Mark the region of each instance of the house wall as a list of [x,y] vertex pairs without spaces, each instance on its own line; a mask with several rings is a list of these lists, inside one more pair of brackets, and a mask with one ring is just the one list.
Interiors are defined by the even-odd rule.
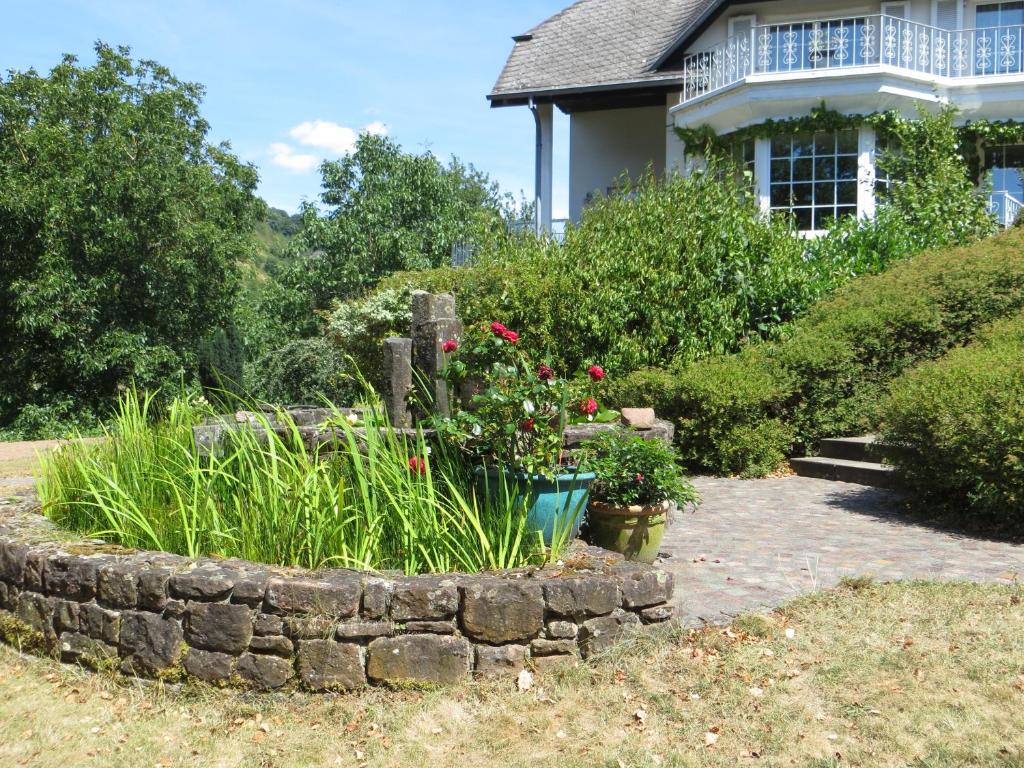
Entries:
[[570,171],[569,200],[570,217],[577,222],[589,198],[595,193],[607,193],[624,171],[636,179],[651,165],[657,174],[665,170],[667,144],[666,131],[671,122],[666,106],[641,107],[573,113],[570,120]]

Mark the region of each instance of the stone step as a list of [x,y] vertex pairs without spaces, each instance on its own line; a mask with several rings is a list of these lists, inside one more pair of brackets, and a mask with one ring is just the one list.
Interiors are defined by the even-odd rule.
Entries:
[[823,457],[863,462],[874,462],[881,458],[881,445],[874,435],[852,437],[830,438],[822,439],[819,444],[819,455]]
[[801,476],[853,483],[884,488],[893,488],[897,485],[894,467],[878,463],[826,457],[791,458],[790,463],[793,470]]

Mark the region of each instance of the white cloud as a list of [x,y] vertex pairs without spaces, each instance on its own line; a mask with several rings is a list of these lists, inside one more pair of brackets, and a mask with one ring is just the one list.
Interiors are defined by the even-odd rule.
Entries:
[[319,166],[320,158],[311,154],[297,153],[290,145],[283,143],[272,143],[269,148],[272,163],[297,173],[306,173]]
[[315,169],[327,155],[335,157],[351,153],[361,132],[385,137],[388,133],[388,127],[381,121],[374,121],[363,127],[360,132],[333,122],[318,120],[301,122],[289,131],[288,135],[302,145],[319,151],[315,154],[296,150],[292,145],[282,142],[272,143],[268,149],[272,163],[297,173],[305,173]]

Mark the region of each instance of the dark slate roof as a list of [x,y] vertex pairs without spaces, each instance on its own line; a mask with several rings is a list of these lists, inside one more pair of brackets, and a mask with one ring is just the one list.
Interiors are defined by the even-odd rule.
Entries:
[[678,79],[678,72],[656,67],[722,0],[580,0],[524,34],[517,36],[515,45],[489,97],[494,101],[545,93],[655,84]]

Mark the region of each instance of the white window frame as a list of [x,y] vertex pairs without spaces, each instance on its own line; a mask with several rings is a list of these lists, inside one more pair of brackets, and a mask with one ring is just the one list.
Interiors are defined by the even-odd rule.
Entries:
[[[960,30],[964,29],[964,2],[961,0],[956,0],[956,30]],[[931,0],[930,9],[931,7],[931,25],[938,28],[938,4],[939,0]]]
[[757,18],[756,14],[744,14],[729,17],[727,32],[730,38],[735,35],[735,22],[742,21],[749,21],[751,28],[757,27]]
[[910,4],[909,0],[892,0],[880,3],[880,13],[884,15],[894,15],[889,12],[890,8],[898,7],[902,8],[902,16],[896,17],[899,18],[910,20]]

